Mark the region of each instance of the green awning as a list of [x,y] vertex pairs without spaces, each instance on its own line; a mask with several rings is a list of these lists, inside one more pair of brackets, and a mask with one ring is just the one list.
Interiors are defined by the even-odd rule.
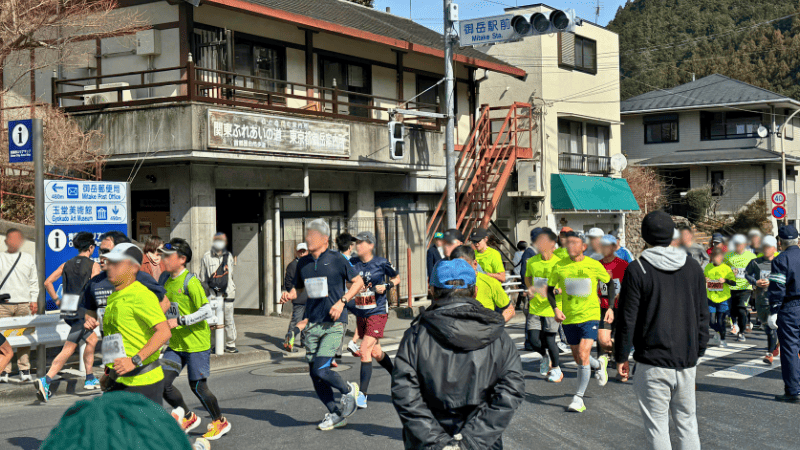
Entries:
[[639,207],[626,179],[616,178],[563,174],[551,174],[551,206],[554,211],[638,211]]

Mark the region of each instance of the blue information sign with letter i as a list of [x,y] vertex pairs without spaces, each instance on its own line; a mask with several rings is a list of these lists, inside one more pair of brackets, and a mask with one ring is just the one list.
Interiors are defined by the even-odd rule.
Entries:
[[9,156],[9,162],[14,163],[29,162],[33,162],[33,139],[32,137],[33,123],[32,119],[15,121],[9,121],[8,126]]

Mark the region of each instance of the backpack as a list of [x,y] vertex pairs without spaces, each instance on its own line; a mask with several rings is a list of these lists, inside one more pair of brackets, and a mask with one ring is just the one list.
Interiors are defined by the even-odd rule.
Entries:
[[[186,276],[184,281],[183,292],[186,296],[188,291],[188,285],[191,279],[195,277],[190,271]],[[158,281],[158,285],[165,286],[165,283],[169,280],[170,274],[169,272],[162,272]]]

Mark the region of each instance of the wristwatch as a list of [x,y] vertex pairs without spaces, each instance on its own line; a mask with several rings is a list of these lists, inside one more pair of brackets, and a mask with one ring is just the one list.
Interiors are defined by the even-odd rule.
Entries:
[[348,300],[344,297],[341,297],[339,301],[344,304],[346,304]]
[[143,365],[142,359],[139,355],[135,355],[131,358],[131,362],[137,367],[142,367]]

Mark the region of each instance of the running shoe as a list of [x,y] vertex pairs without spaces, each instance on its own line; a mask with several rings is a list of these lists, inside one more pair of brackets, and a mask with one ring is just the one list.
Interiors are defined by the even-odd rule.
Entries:
[[791,395],[784,394],[780,395],[776,395],[775,398],[776,401],[791,403],[800,403],[800,395]]
[[580,413],[585,411],[586,409],[585,405],[581,397],[575,395],[572,401],[568,407],[567,410],[571,412],[575,412]]
[[719,334],[718,334],[715,332],[709,341],[708,345],[720,345],[721,340]]
[[570,352],[571,349],[570,348],[566,343],[558,341],[557,346],[559,349],[560,353],[566,353]]
[[1,373],[0,374],[0,383],[8,383],[9,381],[9,375],[7,372],[3,372]]
[[188,419],[185,415],[185,413],[182,408],[178,408],[172,411],[172,415],[180,424],[183,431],[187,434],[196,428],[201,425],[201,420],[194,412],[190,412]]
[[286,351],[291,353],[293,350],[295,339],[295,335],[294,331],[289,331],[286,336],[284,341],[283,346]]
[[721,348],[727,348],[728,346],[728,342],[727,344],[726,340],[721,340],[720,345]]
[[744,342],[746,341],[746,337],[745,337],[744,333],[739,333],[737,339],[740,342]]
[[86,380],[84,384],[84,389],[87,390],[95,390],[100,389],[100,384],[99,380],[95,377],[90,380]]
[[731,328],[731,334],[736,335],[740,334],[739,333],[739,329],[738,325],[734,324]]
[[20,373],[20,382],[22,383],[29,382],[33,381],[29,370],[21,370]]
[[231,426],[229,422],[223,417],[220,419],[213,422],[207,426],[208,432],[203,435],[203,438],[210,440],[216,440],[220,438],[231,430]]
[[36,393],[37,397],[40,402],[47,402],[51,396],[50,388],[50,384],[46,380],[46,376],[33,381],[37,392]]
[[363,392],[359,392],[359,394],[356,401],[357,407],[360,409],[366,409],[367,407],[367,397]]
[[197,438],[194,444],[193,445],[193,450],[210,450],[211,446],[207,439],[203,438]]
[[559,383],[563,380],[564,376],[563,373],[560,368],[556,368],[551,371],[549,376],[547,379],[548,382]]
[[335,413],[327,413],[324,419],[318,426],[319,429],[323,431],[327,431],[342,427],[347,425],[347,419],[344,417],[342,417]]
[[780,343],[778,343],[777,342],[776,347],[772,353],[774,357],[776,357],[780,356]]
[[549,356],[545,355],[544,355],[541,360],[540,365],[540,375],[543,376],[547,376],[550,370],[550,360]]
[[359,347],[355,342],[351,341],[348,343],[347,350],[355,357],[360,357],[361,356]]
[[336,360],[332,360],[331,363],[331,367],[333,368],[337,368],[338,366],[338,362],[337,364]]
[[596,376],[598,380],[598,383],[601,387],[606,385],[608,381],[608,360],[609,362],[608,356],[604,354],[599,357],[598,359],[601,365],[600,369],[597,370]]
[[225,353],[234,354],[239,353],[239,351],[234,347],[226,346],[225,349]]
[[771,352],[767,352],[763,360],[763,361],[765,364],[772,365],[774,360],[774,357],[772,353]]
[[342,396],[341,400],[342,412],[342,416],[345,418],[349,417],[353,415],[357,409],[357,400],[359,393],[359,389],[357,384],[353,382],[347,382],[347,384],[350,388],[350,392]]

